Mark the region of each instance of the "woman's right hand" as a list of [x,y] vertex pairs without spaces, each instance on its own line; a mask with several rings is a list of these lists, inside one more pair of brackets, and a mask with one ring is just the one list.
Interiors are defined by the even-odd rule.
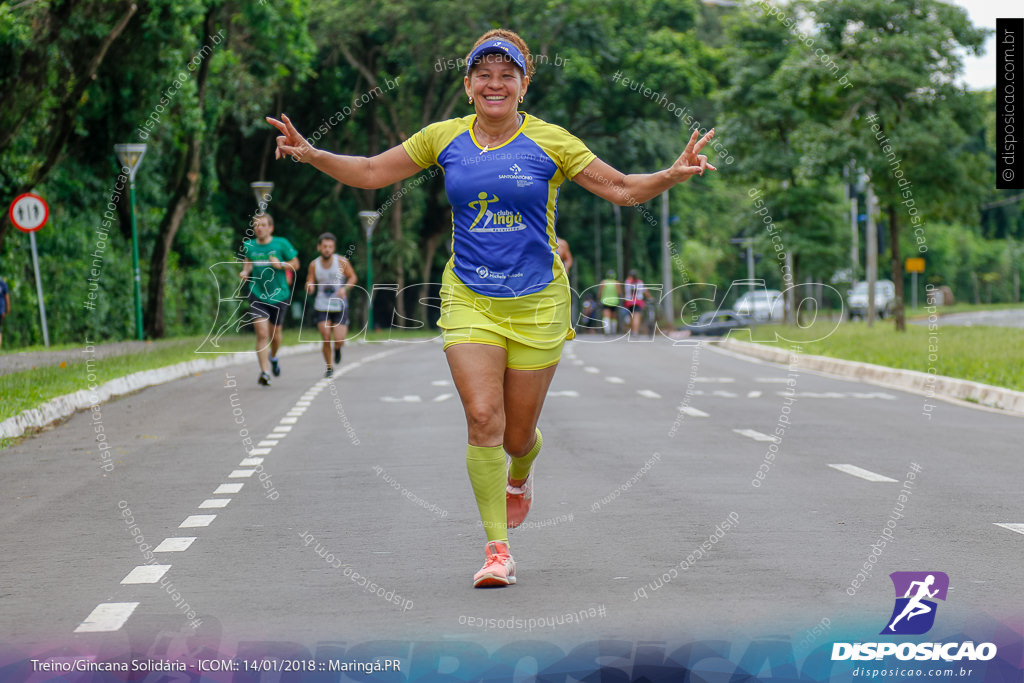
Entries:
[[267,122],[277,128],[283,134],[276,138],[277,147],[275,151],[275,159],[280,159],[288,155],[292,156],[294,161],[309,163],[313,154],[317,151],[294,127],[287,115],[282,114],[282,121],[271,117],[266,117]]

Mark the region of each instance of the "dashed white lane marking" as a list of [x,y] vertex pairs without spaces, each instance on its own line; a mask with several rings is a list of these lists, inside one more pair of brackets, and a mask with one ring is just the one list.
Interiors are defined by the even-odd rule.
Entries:
[[263,448],[266,447],[272,447],[278,445],[279,441],[277,440],[264,440],[257,443],[257,447]]
[[435,380],[431,382],[431,386],[437,386],[442,387],[451,385],[451,382],[448,380]]
[[255,467],[263,463],[264,458],[260,457],[251,457],[243,459],[239,464],[239,467]]
[[571,364],[575,366],[580,366],[585,365],[585,361],[584,361],[580,359],[572,359]]
[[182,552],[188,549],[196,539],[196,537],[174,537],[164,539],[152,552]]
[[871,482],[879,482],[896,483],[898,480],[849,464],[829,464],[828,466],[837,470]]
[[[293,427],[285,425],[278,425],[272,430],[273,432],[286,433],[292,431]],[[280,437],[274,437],[277,438],[282,438]]]
[[229,484],[221,484],[213,493],[214,495],[233,494],[240,492],[244,485],[241,483],[233,483]]
[[380,397],[380,400],[384,402],[395,403],[421,403],[421,397],[417,395],[406,395],[400,398],[388,396]]
[[712,396],[716,396],[728,398],[736,398],[737,394],[731,392],[720,390],[716,390],[711,393]]
[[206,499],[199,505],[199,509],[212,509],[225,508],[231,501],[230,497],[226,499]]
[[247,478],[252,476],[255,472],[255,470],[239,470],[235,469],[227,476],[230,478]]
[[216,517],[216,515],[191,515],[184,520],[179,526],[179,528],[196,528],[209,526]]
[[256,456],[269,455],[271,452],[271,446],[266,448],[254,448],[247,452],[249,456]]
[[171,565],[142,565],[134,568],[120,583],[125,585],[130,584],[150,584],[158,582],[171,567]]
[[445,393],[440,395],[431,400],[434,402],[442,402],[452,398],[454,394],[449,393]]
[[297,417],[283,417],[280,421],[281,424],[288,425],[293,425],[297,423],[298,419]]
[[105,632],[116,631],[120,629],[138,606],[140,602],[124,602],[120,603],[100,603],[75,630],[76,633],[91,632]]
[[1020,534],[1024,534],[1024,523],[994,523],[995,525],[1015,532]]
[[303,407],[307,407],[312,405],[312,400],[306,399],[301,399],[297,401],[295,405],[298,406]]
[[663,397],[655,391],[646,389],[642,389],[637,391],[638,394],[644,397],[654,399],[659,399]]
[[591,374],[599,374],[600,372],[599,368],[592,366],[587,366],[583,368],[584,371]]
[[572,390],[561,390],[559,391],[548,391],[547,394],[548,397],[567,397],[578,398],[580,395],[578,391]]
[[785,378],[773,377],[767,378],[755,378],[754,382],[763,383],[787,383],[789,380]]
[[293,409],[295,410],[290,410],[285,414],[290,417],[300,417],[305,413],[305,409]]
[[762,395],[762,391],[755,390],[753,391],[748,392],[747,397],[750,398],[760,398]]
[[756,441],[767,442],[777,442],[779,438],[750,429],[733,429],[734,432],[741,435]]
[[735,378],[727,377],[697,377],[692,381],[703,383],[731,383],[735,382]]
[[619,377],[611,376],[607,376],[609,377],[605,377],[605,381],[615,384],[624,384],[625,380]]
[[696,408],[688,406],[680,406],[678,410],[689,416],[696,417],[709,417],[709,414]]

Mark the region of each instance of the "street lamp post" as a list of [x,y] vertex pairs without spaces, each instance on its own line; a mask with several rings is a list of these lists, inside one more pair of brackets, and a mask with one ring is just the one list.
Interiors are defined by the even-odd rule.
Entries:
[[372,255],[372,233],[381,215],[374,211],[361,211],[358,215],[366,233],[367,243],[367,267],[368,319],[368,332],[373,330],[373,304],[372,300],[373,286]]
[[134,278],[134,295],[136,336],[139,341],[143,339],[142,307],[141,302],[141,282],[137,228],[135,213],[135,181],[136,173],[147,148],[147,144],[118,144],[114,146],[115,152],[123,168],[128,167],[130,179],[130,205],[132,244],[132,258]]
[[274,187],[274,183],[267,181],[255,181],[250,184],[255,196],[258,206],[258,210],[256,215],[263,215],[265,212],[271,198],[271,193]]

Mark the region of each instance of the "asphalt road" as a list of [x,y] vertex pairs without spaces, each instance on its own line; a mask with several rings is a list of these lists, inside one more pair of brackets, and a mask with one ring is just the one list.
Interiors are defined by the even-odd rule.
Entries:
[[[470,578],[482,563],[484,540],[464,465],[465,424],[439,342],[349,345],[340,377],[324,382],[318,353],[289,358],[271,388],[257,387],[255,363],[189,377],[79,413],[63,425],[0,452],[0,531],[5,547],[0,596],[0,642],[26,653],[62,646],[100,651],[206,638],[215,651],[235,653],[244,641],[298,644],[312,651],[325,643],[427,638],[494,643],[523,639],[582,642],[589,638],[653,639],[798,635],[822,621],[877,635],[893,607],[892,571],[944,571],[950,576],[950,596],[941,612],[951,630],[978,618],[1018,622],[1024,608],[1021,419],[728,355],[707,344],[676,346],[666,340],[630,343],[585,336],[567,346],[540,421],[546,442],[538,463],[535,504],[524,528],[510,532],[520,583],[501,590],[473,590]],[[889,520],[892,533],[865,579],[851,587]],[[161,544],[163,548],[148,567],[144,550]],[[512,618],[512,628],[498,629],[488,618]]]

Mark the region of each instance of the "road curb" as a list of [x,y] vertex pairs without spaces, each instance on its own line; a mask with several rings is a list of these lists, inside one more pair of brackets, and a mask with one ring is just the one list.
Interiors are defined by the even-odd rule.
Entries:
[[[29,431],[42,429],[69,417],[79,410],[87,409],[110,400],[139,390],[210,370],[253,362],[255,352],[237,352],[209,358],[188,361],[169,366],[138,372],[111,380],[93,389],[86,389],[57,397],[35,408],[27,410],[0,423],[0,438],[17,438]],[[278,356],[290,356],[319,350],[321,344],[317,342],[279,348]]]
[[[946,400],[957,400],[988,407],[1016,416],[1024,417],[1024,393],[981,383],[916,371],[892,368],[865,363],[799,353],[799,366],[804,369],[813,370],[845,379],[854,379],[878,386],[907,391]],[[792,352],[764,345],[727,339],[720,342],[720,346],[733,352],[777,363],[789,364]]]

